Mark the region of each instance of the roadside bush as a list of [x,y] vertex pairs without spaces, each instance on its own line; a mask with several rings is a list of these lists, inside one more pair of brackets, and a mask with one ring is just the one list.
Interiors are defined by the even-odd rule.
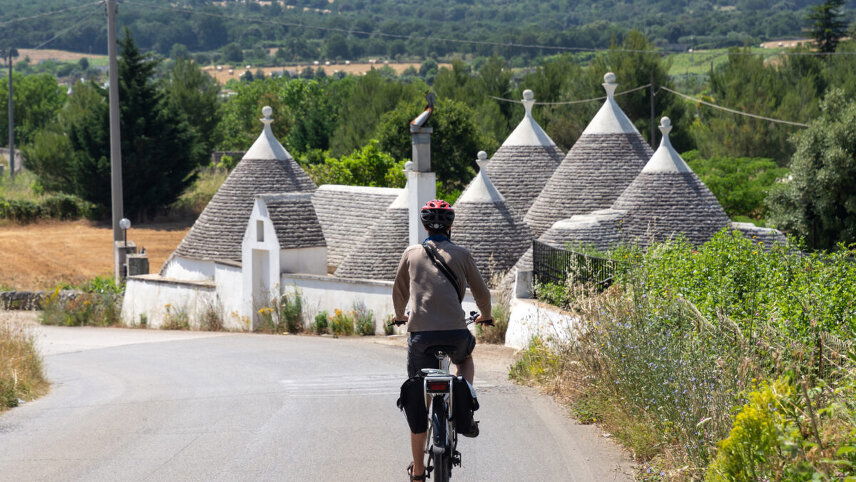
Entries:
[[367,308],[365,304],[361,301],[356,301],[353,306],[353,312],[355,325],[357,334],[363,336],[371,336],[375,335],[375,321],[373,312]]
[[326,311],[322,311],[315,315],[313,327],[315,334],[319,335],[324,334],[328,332],[329,326],[328,320],[329,316]]
[[286,331],[293,334],[303,331],[304,327],[303,302],[302,295],[298,289],[291,293],[283,293],[278,299],[273,302],[276,320],[276,328],[278,332]]
[[510,301],[509,297],[510,293],[508,290],[501,290],[501,296],[494,304],[492,311],[494,327],[478,325],[476,328],[476,334],[479,342],[495,344],[504,344],[510,315]]
[[570,297],[568,287],[563,284],[549,282],[547,283],[536,283],[534,290],[535,297],[539,300],[560,308],[567,308],[570,303]]
[[21,327],[5,323],[0,325],[0,413],[8,408],[18,406],[18,399],[30,400],[47,391],[48,383],[44,377],[42,361],[36,349],[34,337]]
[[63,296],[59,287],[48,295],[42,303],[42,310],[39,315],[40,323],[47,325],[72,326],[114,326],[121,323],[121,295],[111,292],[84,292],[69,296]]
[[353,314],[344,312],[337,308],[330,320],[330,330],[332,334],[339,336],[349,336],[354,334],[354,321]]
[[180,307],[178,308],[168,303],[165,307],[165,312],[163,322],[160,328],[163,330],[190,330],[190,324],[189,315],[185,307]]
[[206,331],[221,331],[224,329],[222,313],[222,307],[218,301],[207,304],[201,315],[199,322],[199,329]]

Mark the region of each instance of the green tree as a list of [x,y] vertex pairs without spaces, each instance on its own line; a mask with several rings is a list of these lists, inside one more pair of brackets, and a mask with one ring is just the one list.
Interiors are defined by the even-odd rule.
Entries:
[[773,160],[764,158],[741,158],[719,157],[706,159],[700,157],[698,151],[689,151],[681,155],[694,171],[714,194],[727,213],[732,219],[739,220],[746,218],[761,221],[766,217],[766,198],[776,182],[787,176],[788,170],[777,165]]
[[409,84],[403,84],[398,81],[384,78],[380,72],[374,70],[348,83],[338,113],[338,122],[329,146],[334,156],[340,156],[360,148],[372,137],[379,120],[383,114],[394,109],[401,101],[411,101],[421,98],[423,92],[428,89],[420,81]]
[[371,140],[365,146],[349,155],[339,158],[326,158],[323,163],[304,166],[316,184],[338,184],[381,187],[403,187],[406,181],[403,171],[404,161],[398,161],[390,155],[379,149],[377,140]]
[[247,150],[260,133],[261,125],[258,120],[261,116],[261,109],[265,106],[272,106],[274,121],[271,126],[274,133],[278,139],[285,139],[291,125],[291,116],[290,111],[282,97],[281,92],[286,79],[267,78],[260,80],[239,84],[236,89],[236,94],[223,105],[222,121],[218,125],[218,136],[220,140],[220,148],[226,150]]
[[[64,89],[58,85],[55,77],[49,74],[39,74],[25,75],[13,73],[14,89],[15,132],[16,142],[20,147],[31,142],[36,132],[49,122],[63,105],[66,97]],[[0,142],[4,147],[7,143],[8,121],[6,114],[8,107],[8,84],[5,77],[0,84],[0,131]]]
[[184,57],[177,60],[173,65],[168,77],[165,81],[165,91],[172,108],[183,115],[199,141],[201,150],[206,153],[210,153],[219,142],[216,128],[220,118],[219,85],[212,77],[200,69],[194,61]]
[[856,183],[856,102],[846,99],[841,90],[833,89],[822,102],[820,116],[809,124],[808,128],[794,136],[796,151],[790,163],[791,180],[772,192],[769,199],[770,209],[770,220],[779,228],[805,237],[808,246],[818,249],[831,249],[839,242],[850,243],[856,242],[856,192],[853,188]]
[[[145,219],[176,200],[182,192],[195,178],[194,170],[205,157],[196,137],[182,116],[172,106],[154,79],[157,61],[141,54],[127,31],[120,42],[119,81],[123,182],[125,212],[132,218]],[[68,103],[51,127],[38,135],[36,144],[30,152],[35,155],[34,170],[46,189],[67,192],[103,207],[110,206],[110,173],[107,92],[92,84],[78,84]],[[51,158],[57,152],[54,142],[69,148],[64,159]]]
[[[436,108],[428,122],[434,129],[432,136],[432,169],[436,172],[443,191],[450,192],[465,187],[471,180],[475,172],[477,151],[482,150],[491,142],[481,135],[474,121],[475,113],[466,105],[458,101],[441,99],[436,104]],[[376,133],[380,149],[399,159],[411,159],[412,147],[409,126],[410,121],[423,111],[423,103],[413,102],[403,102],[394,110],[384,115],[377,127]]]
[[844,16],[841,10],[844,4],[844,0],[828,0],[820,4],[811,7],[807,19],[810,23],[811,35],[815,40],[821,52],[830,53],[835,51],[841,38],[845,36],[847,31],[847,22],[843,20]]

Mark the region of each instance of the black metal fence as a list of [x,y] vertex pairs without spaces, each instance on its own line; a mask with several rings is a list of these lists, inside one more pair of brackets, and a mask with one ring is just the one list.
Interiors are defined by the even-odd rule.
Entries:
[[534,240],[533,245],[533,278],[536,284],[552,283],[565,284],[569,278],[575,283],[586,284],[594,284],[603,289],[607,287],[612,283],[615,271],[615,262],[609,259],[588,255],[570,250],[559,248]]

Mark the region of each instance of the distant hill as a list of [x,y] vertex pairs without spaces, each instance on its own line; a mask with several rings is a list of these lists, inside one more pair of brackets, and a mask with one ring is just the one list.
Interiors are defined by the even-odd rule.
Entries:
[[[804,36],[806,7],[819,2],[803,0],[764,1],[760,0],[377,0],[321,0],[249,1],[245,2],[190,0],[126,0],[120,4],[120,24],[129,27],[140,46],[167,55],[174,51],[209,52],[203,60],[250,63],[260,65],[288,62],[377,58],[398,59],[445,58],[459,53],[480,56],[498,54],[525,65],[538,56],[556,53],[557,49],[535,48],[531,45],[570,48],[602,48],[620,40],[629,29],[643,30],[657,45],[670,50],[710,49]],[[106,52],[103,6],[97,6],[9,24],[9,20],[77,6],[66,0],[0,0],[0,44],[31,48],[50,40],[46,48],[96,53]],[[850,0],[845,11],[852,21],[856,0]],[[267,53],[276,46],[276,60]],[[410,36],[435,38],[429,40]]]

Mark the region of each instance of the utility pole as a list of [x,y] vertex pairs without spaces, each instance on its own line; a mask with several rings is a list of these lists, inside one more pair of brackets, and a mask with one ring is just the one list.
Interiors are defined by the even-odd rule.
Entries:
[[122,171],[119,100],[119,77],[117,55],[116,20],[117,6],[116,0],[106,0],[108,27],[109,84],[109,112],[111,167],[111,201],[115,267],[114,271],[117,281],[121,274],[124,257],[119,255],[116,246],[118,241],[123,240],[123,231],[119,225],[124,216],[123,209]]
[[650,79],[649,92],[650,111],[649,128],[649,142],[653,150],[657,148],[655,134],[655,130],[657,123],[655,123],[655,95],[654,76],[652,72]]
[[6,54],[6,59],[8,70],[8,136],[9,158],[10,177],[14,179],[15,173],[15,155],[14,132],[14,104],[13,97],[14,93],[13,86],[13,70],[12,59],[16,49],[9,48]]

